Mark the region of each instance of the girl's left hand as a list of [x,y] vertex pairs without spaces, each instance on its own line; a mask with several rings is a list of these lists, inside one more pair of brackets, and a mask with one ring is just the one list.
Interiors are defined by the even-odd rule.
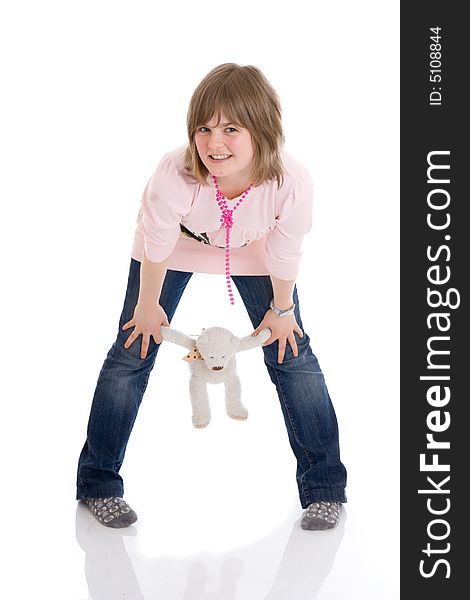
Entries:
[[297,344],[295,339],[294,332],[303,338],[303,332],[296,322],[295,315],[280,317],[275,314],[270,308],[266,313],[262,321],[251,335],[255,336],[263,329],[267,327],[271,330],[271,335],[262,346],[267,346],[277,340],[279,344],[278,353],[278,363],[282,364],[285,355],[286,343],[289,342],[294,357],[298,357],[298,351]]

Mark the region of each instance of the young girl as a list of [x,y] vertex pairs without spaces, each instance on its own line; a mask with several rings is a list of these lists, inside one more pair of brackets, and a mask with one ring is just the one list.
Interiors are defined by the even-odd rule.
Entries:
[[216,67],[200,82],[191,99],[187,118],[188,144],[165,154],[146,186],[138,216],[125,300],[116,341],[109,351],[99,375],[88,424],[87,438],[79,459],[77,482],[77,499],[83,499],[99,522],[108,527],[126,527],[137,520],[136,514],[123,499],[123,481],[119,474],[129,437],[162,340],[161,325],[169,325],[192,272],[223,273],[229,301],[234,304],[232,282],[237,288],[255,329],[253,335],[267,327],[273,332],[263,347],[265,363],[278,394],[290,442],[297,461],[297,481],[303,513],[301,524],[304,529],[326,529],[337,525],[341,503],[345,502],[346,471],[340,460],[337,421],[324,378],[302,325],[296,283],[303,236],[311,227],[312,184],[305,167],[284,151],[280,104],[276,93],[258,68],[228,63]]

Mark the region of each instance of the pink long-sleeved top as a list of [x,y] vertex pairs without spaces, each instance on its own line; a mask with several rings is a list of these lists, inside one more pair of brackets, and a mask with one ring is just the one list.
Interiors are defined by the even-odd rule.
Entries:
[[[159,262],[169,258],[167,268],[180,271],[223,274],[225,270],[225,231],[220,221],[221,215],[216,199],[216,191],[211,176],[207,177],[207,186],[201,185],[184,171],[184,153],[187,146],[182,146],[164,155],[157,168],[150,178],[144,190],[138,215],[132,253],[132,257],[141,263],[144,253],[150,261]],[[277,190],[277,181],[271,181],[252,188],[244,201],[233,214],[233,225],[230,236],[231,258],[231,273],[235,275],[271,275],[284,280],[292,280],[297,277],[304,234],[311,228],[313,190],[311,180],[305,167],[283,149],[284,182],[281,188]],[[184,229],[196,235],[202,242],[187,236]],[[236,198],[228,201],[229,206],[238,202]]]

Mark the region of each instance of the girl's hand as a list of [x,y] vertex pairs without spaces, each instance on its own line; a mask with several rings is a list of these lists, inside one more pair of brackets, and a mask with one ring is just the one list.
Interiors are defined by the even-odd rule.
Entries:
[[140,357],[143,359],[146,358],[150,341],[151,334],[156,344],[160,344],[163,340],[161,333],[161,325],[170,326],[165,312],[160,305],[141,305],[138,303],[135,308],[133,318],[123,325],[122,329],[126,330],[132,327],[136,327],[124,344],[124,348],[128,349],[141,334],[142,340]]
[[270,308],[266,313],[261,323],[254,331],[251,335],[257,335],[263,329],[267,327],[271,330],[271,335],[262,346],[267,346],[277,340],[279,344],[278,353],[278,363],[282,364],[285,354],[286,342],[289,342],[294,357],[298,357],[298,349],[294,334],[295,331],[302,339],[303,332],[296,322],[295,315],[280,317],[275,314]]

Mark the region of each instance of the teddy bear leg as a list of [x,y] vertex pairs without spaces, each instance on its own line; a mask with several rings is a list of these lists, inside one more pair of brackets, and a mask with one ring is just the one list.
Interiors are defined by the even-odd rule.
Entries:
[[205,428],[209,423],[211,418],[211,414],[206,382],[201,380],[196,377],[192,376],[189,383],[190,391],[190,396],[192,407],[192,421],[195,428]]
[[233,376],[225,382],[225,397],[226,411],[229,417],[238,420],[246,420],[248,416],[248,411],[241,401],[241,385],[239,377],[237,375]]

